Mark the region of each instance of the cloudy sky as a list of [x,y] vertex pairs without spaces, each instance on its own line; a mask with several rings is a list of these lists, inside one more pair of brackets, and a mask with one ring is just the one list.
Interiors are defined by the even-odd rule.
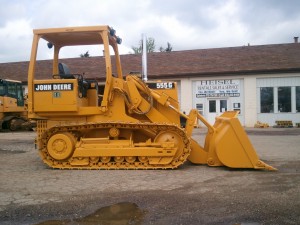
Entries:
[[[127,54],[132,52],[131,47],[138,45],[142,33],[154,38],[157,50],[161,46],[166,47],[168,41],[172,45],[173,51],[195,49],[229,47],[248,45],[276,44],[293,42],[293,37],[300,36],[300,0],[294,0],[173,0],[56,0],[0,0],[0,63],[22,61],[29,61],[32,39],[32,29],[74,26],[109,25],[116,29],[118,34],[123,40],[120,50],[121,54]],[[91,56],[100,55],[94,47],[90,49],[83,49],[67,53],[62,53],[62,57],[76,57],[88,50]],[[48,54],[43,54],[40,58],[47,58]]]

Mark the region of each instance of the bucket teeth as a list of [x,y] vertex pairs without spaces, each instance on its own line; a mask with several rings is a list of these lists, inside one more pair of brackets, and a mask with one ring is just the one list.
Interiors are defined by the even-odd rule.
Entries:
[[272,171],[277,171],[277,169],[271,166],[260,160],[259,160],[255,167],[253,168],[257,169],[260,169]]

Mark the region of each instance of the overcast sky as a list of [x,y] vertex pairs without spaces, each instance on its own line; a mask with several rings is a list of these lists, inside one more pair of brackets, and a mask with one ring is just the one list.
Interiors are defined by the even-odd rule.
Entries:
[[[0,0],[0,63],[8,62],[29,61],[32,38],[32,29],[74,26],[109,25],[116,29],[118,35],[123,39],[123,43],[119,46],[121,54],[127,54],[132,52],[131,47],[138,45],[142,33],[154,38],[157,51],[160,46],[166,47],[168,41],[172,45],[173,51],[208,48],[231,47],[247,45],[279,44],[293,42],[293,37],[300,36],[300,0],[294,0],[162,0],[53,0]],[[83,53],[88,50],[91,56],[102,55],[95,48],[85,49],[79,50]],[[70,53],[62,53],[62,57],[78,57],[80,53],[75,51]],[[41,58],[48,58],[46,52]]]

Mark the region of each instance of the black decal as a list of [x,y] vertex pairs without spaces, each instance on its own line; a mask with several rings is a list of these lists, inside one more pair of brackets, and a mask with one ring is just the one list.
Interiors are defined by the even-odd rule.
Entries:
[[51,83],[53,84],[46,83],[48,84],[34,84],[34,91],[72,91],[73,89],[73,83]]
[[173,82],[159,82],[155,83],[147,83],[148,87],[151,89],[174,89],[175,87],[175,83]]

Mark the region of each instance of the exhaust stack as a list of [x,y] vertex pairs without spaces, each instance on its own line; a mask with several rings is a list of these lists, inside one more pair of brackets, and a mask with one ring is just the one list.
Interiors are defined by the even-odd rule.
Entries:
[[147,81],[148,80],[147,75],[147,39],[146,34],[142,34],[142,79],[143,81]]

